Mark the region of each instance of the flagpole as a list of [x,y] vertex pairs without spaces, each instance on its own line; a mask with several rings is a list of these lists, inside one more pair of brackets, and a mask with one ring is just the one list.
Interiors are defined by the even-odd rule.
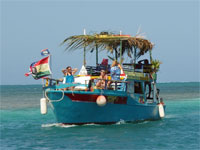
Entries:
[[52,62],[51,58],[52,60],[51,54],[49,54],[50,64],[50,70],[51,72],[50,76],[52,79]]
[[45,97],[44,90],[44,86],[45,88],[44,83],[44,79],[42,79],[42,83],[43,91],[42,96]]

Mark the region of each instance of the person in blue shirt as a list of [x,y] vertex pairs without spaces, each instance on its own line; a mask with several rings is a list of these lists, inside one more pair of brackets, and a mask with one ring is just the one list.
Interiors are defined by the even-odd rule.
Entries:
[[[120,64],[115,60],[114,60],[111,66],[110,72],[111,80],[119,81],[120,80],[120,76],[122,68]],[[108,81],[108,88],[110,86],[113,81]]]
[[62,70],[62,71],[64,75],[64,79],[63,83],[73,83],[74,81],[74,76],[73,76],[77,71],[79,69],[76,68],[72,70],[71,66],[66,67],[68,68]]
[[120,80],[120,76],[122,68],[120,64],[115,60],[114,60],[112,64],[110,72],[111,78],[113,80]]

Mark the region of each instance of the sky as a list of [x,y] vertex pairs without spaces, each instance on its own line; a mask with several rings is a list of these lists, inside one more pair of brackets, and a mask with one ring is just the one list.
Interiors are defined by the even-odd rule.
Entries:
[[[70,36],[83,34],[83,30],[86,29],[86,33],[89,34],[104,31],[110,31],[118,33],[121,31],[124,34],[136,35],[138,28],[141,28],[141,32],[144,32],[148,40],[155,44],[153,51],[153,58],[162,61],[158,75],[158,82],[195,82],[200,81],[200,17],[200,2],[197,0],[166,0],[162,1],[154,0],[104,0],[81,0],[20,0],[1,0],[0,7],[1,7],[0,36],[0,85],[15,85],[40,84],[42,80],[35,80],[30,76],[25,78],[24,74],[28,72],[31,63],[41,59],[40,50],[47,48],[50,50],[52,56],[51,58],[53,78],[62,78],[62,69],[70,65],[74,68],[80,69],[83,63],[83,50],[79,50],[72,52],[65,52],[65,46],[60,45],[63,40]],[[95,64],[95,53],[87,52],[87,65]],[[107,57],[106,52],[100,52],[99,61]]]

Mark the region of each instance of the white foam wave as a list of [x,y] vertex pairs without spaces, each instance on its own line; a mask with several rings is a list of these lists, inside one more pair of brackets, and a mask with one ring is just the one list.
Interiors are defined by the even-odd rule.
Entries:
[[42,124],[41,127],[46,128],[53,127],[57,127],[68,128],[78,126],[76,125],[67,125],[60,123],[53,123],[51,124]]
[[53,124],[42,124],[41,127],[51,127],[59,125],[56,123],[51,123]]
[[89,124],[85,124],[82,126],[99,126],[101,124],[90,123]]
[[168,118],[166,119],[172,118],[176,118],[178,116],[174,114],[170,115],[167,115],[163,118]]
[[151,121],[146,120],[144,121],[138,122],[138,124],[146,124],[150,122]]
[[115,124],[118,125],[125,124],[126,122],[124,120],[121,120]]
[[52,123],[50,124],[43,124],[40,126],[44,128],[55,127],[68,128],[72,127],[81,126],[100,126],[100,124],[91,123],[80,125],[74,125],[76,124],[68,125],[60,123]]
[[59,127],[67,128],[76,127],[78,125],[65,125],[63,124]]

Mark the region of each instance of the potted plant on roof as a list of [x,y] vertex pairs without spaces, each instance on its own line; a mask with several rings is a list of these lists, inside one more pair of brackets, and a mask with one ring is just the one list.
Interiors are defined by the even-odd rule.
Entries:
[[151,61],[152,66],[152,70],[155,72],[158,72],[160,68],[160,64],[161,64],[163,63],[158,60],[155,59]]

